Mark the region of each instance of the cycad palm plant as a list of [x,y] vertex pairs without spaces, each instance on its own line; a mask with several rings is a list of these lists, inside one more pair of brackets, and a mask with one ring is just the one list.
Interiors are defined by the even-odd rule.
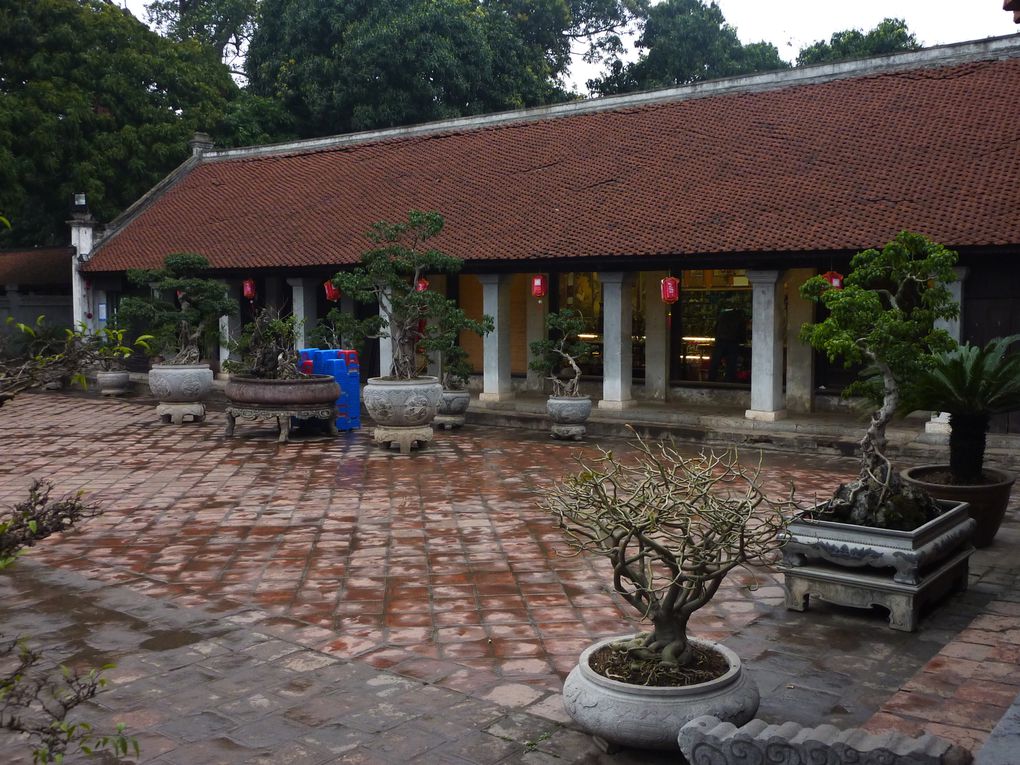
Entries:
[[1020,409],[1020,353],[1009,353],[1009,347],[1020,340],[1019,334],[992,340],[983,347],[966,344],[935,356],[934,363],[907,383],[906,406],[915,409],[928,409],[950,413],[950,469],[954,482],[960,484],[975,484],[981,481],[988,428],[992,415]]

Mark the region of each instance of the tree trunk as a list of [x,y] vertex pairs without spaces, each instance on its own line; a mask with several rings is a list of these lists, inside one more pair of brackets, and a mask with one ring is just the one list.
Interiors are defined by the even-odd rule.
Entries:
[[892,421],[899,403],[899,389],[891,369],[886,364],[877,363],[883,377],[883,402],[879,409],[873,414],[867,430],[861,442],[862,456],[862,479],[866,480],[871,477],[883,484],[887,481],[889,470],[889,463],[885,456],[887,442],[886,431],[888,424]]
[[967,415],[954,413],[950,418],[950,438],[949,442],[950,458],[950,468],[954,481],[963,484],[976,484],[981,480],[986,442],[986,435],[990,418],[988,414]]

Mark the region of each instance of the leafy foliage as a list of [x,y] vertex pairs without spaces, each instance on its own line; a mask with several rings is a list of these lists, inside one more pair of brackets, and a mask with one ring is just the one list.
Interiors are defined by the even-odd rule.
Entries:
[[846,30],[834,33],[829,42],[818,41],[801,49],[797,58],[797,65],[801,66],[864,58],[895,52],[915,50],[922,48],[915,35],[909,31],[905,20],[893,18],[886,18],[874,28],[866,33],[856,29]]
[[155,348],[167,358],[165,363],[176,364],[196,363],[218,335],[218,321],[220,316],[232,314],[237,308],[236,302],[229,296],[225,285],[220,281],[207,277],[209,263],[203,256],[191,253],[176,253],[165,256],[163,269],[128,271],[128,278],[133,284],[150,289],[155,293],[147,297],[129,296],[122,298],[118,312],[118,320],[127,325],[151,328]]
[[716,3],[705,4],[702,0],[665,0],[648,9],[642,32],[635,45],[645,51],[637,62],[627,63],[618,58],[611,60],[603,76],[589,81],[588,88],[597,95],[609,95],[641,90],[678,86],[714,78],[788,68],[775,46],[765,42],[742,45],[734,28],[728,24]]
[[97,338],[83,329],[56,329],[46,325],[44,316],[39,316],[33,326],[15,322],[11,316],[6,319],[6,332],[0,332],[0,406],[21,392],[31,388],[68,379],[83,388],[87,387],[83,371],[96,361]]
[[574,309],[564,309],[558,312],[549,313],[546,318],[546,338],[534,341],[529,345],[533,359],[529,365],[530,369],[545,374],[553,384],[553,396],[580,397],[579,387],[582,372],[579,364],[591,356],[592,346],[578,338],[585,328],[584,318],[580,312]]
[[691,616],[713,598],[725,576],[736,567],[769,562],[783,545],[778,535],[797,508],[792,491],[788,499],[772,500],[761,491],[761,463],[751,469],[740,464],[736,451],[687,458],[668,442],[651,445],[635,435],[634,457],[621,458],[600,447],[596,458],[575,457],[581,470],[553,488],[541,505],[556,517],[575,553],[593,552],[607,558],[613,566],[613,588],[653,626],[652,631],[619,646],[637,660],[649,660],[653,665],[682,666],[693,658],[686,630]]
[[127,359],[131,357],[138,349],[146,353],[149,349],[149,341],[154,339],[152,335],[141,335],[137,337],[129,345],[126,337],[127,329],[112,325],[101,327],[95,334],[95,362],[99,369],[106,371],[124,370]]
[[232,60],[243,53],[254,31],[258,0],[153,0],[146,5],[150,21],[166,36],[178,42],[195,40],[222,59]]
[[850,386],[846,393],[864,393],[879,405],[861,442],[862,460],[861,473],[855,483],[841,488],[829,503],[828,510],[854,523],[876,526],[911,528],[915,520],[898,499],[911,492],[900,483],[886,456],[886,428],[900,406],[902,382],[916,377],[932,362],[932,354],[952,347],[952,340],[944,330],[935,328],[935,320],[954,318],[960,310],[946,285],[955,279],[956,254],[918,234],[904,231],[880,250],[869,249],[854,256],[842,290],[835,289],[821,276],[810,279],[801,287],[801,295],[824,305],[830,314],[822,321],[802,326],[801,339],[826,354],[831,362],[841,358],[846,366],[862,363],[870,364],[870,374]]
[[936,355],[929,366],[905,381],[903,410],[928,409],[950,413],[950,468],[954,481],[961,484],[974,484],[980,481],[983,466],[988,426],[992,415],[1020,409],[1020,353],[1009,353],[1010,346],[1020,341],[1020,334],[994,339],[983,347],[966,344]]
[[377,246],[364,254],[360,265],[352,270],[337,273],[332,281],[342,292],[358,302],[379,304],[380,314],[362,320],[336,309],[331,310],[325,320],[346,341],[359,348],[369,338],[390,338],[393,353],[389,373],[396,379],[414,379],[423,368],[418,355],[447,350],[461,331],[468,331],[483,335],[493,329],[492,317],[483,316],[481,320],[470,319],[454,302],[434,290],[420,289],[419,282],[426,274],[455,273],[461,268],[461,261],[425,245],[428,240],[440,233],[444,225],[443,217],[437,212],[409,211],[407,223],[376,222],[369,237]]
[[231,350],[237,352],[242,358],[241,362],[229,361],[224,364],[227,371],[261,379],[295,379],[301,376],[297,369],[298,354],[296,349],[298,320],[294,315],[283,316],[276,308],[267,306],[257,311],[252,321],[245,325],[239,338],[231,344]]
[[197,129],[213,130],[222,119],[226,105],[238,92],[225,67],[195,42],[174,43],[157,35],[116,5],[100,0],[10,0],[0,5],[0,169],[0,209],[19,225],[10,230],[0,227],[0,245],[65,243],[68,203],[75,192],[86,192],[92,213],[108,221],[141,196],[188,155],[187,142]]

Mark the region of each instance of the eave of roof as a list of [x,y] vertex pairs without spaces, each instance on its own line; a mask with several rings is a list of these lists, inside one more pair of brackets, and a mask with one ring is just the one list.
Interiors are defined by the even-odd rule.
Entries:
[[66,286],[70,289],[71,279],[71,259],[74,252],[72,248],[64,246],[12,251],[0,251],[0,285],[17,285],[22,288],[29,287],[53,287]]
[[717,81],[687,87],[402,128],[260,147],[209,152],[189,159],[112,224],[88,269],[109,270],[156,265],[168,251],[201,251],[219,268],[306,267],[352,263],[369,244],[363,235],[374,220],[402,218],[408,209],[438,209],[449,221],[438,246],[466,260],[488,261],[575,258],[658,258],[740,252],[842,251],[879,244],[903,227],[917,228],[954,246],[1020,243],[1020,226],[1009,202],[1020,167],[1020,128],[1012,115],[1020,93],[1020,38],[1013,36],[858,61]]

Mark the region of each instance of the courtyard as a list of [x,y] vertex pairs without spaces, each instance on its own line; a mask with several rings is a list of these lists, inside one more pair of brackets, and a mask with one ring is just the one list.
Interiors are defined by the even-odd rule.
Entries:
[[[5,636],[26,635],[52,659],[73,665],[115,664],[108,687],[80,713],[100,725],[123,721],[141,745],[141,761],[159,763],[672,763],[676,757],[633,751],[605,754],[564,714],[559,693],[563,679],[592,640],[637,629],[600,560],[569,556],[560,531],[537,504],[544,491],[573,468],[573,455],[593,445],[556,442],[540,431],[470,425],[458,432],[439,432],[432,446],[408,459],[373,446],[366,430],[278,445],[272,432],[245,428],[241,438],[224,439],[222,413],[180,428],[160,425],[149,401],[50,393],[22,395],[0,410],[0,504],[22,500],[33,478],[49,479],[59,493],[83,490],[105,507],[105,514],[40,544],[0,577],[0,618]],[[994,545],[973,555],[969,590],[929,613],[915,634],[889,630],[884,614],[812,603],[806,614],[785,611],[781,576],[766,568],[730,575],[713,601],[692,622],[692,634],[722,641],[740,655],[761,688],[760,719],[933,733],[977,751],[1020,693],[1020,565],[1015,554],[1020,534],[1015,503]],[[805,505],[857,473],[854,458],[770,451],[763,456],[767,486],[778,495],[793,485]],[[0,750],[7,763],[32,762],[28,745],[5,734]],[[624,449],[623,440],[599,437],[601,444]]]

